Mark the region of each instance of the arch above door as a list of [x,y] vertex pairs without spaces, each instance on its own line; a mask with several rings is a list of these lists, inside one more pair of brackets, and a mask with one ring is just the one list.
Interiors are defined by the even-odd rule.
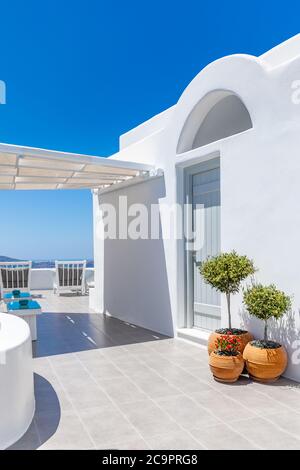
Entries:
[[196,105],[187,118],[184,125],[178,142],[177,151],[178,154],[186,152],[233,135],[243,132],[253,127],[251,118],[247,108],[238,95],[231,91],[227,90],[214,90],[205,95]]

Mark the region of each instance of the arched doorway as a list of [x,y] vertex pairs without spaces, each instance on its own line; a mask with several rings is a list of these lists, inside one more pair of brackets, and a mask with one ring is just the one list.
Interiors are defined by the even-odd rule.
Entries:
[[[225,90],[216,90],[208,94],[200,100],[187,117],[179,138],[177,149],[177,154],[183,154],[193,151],[192,155],[193,161],[201,156],[202,163],[185,167],[185,187],[186,197],[192,205],[192,221],[193,231],[198,230],[196,224],[196,211],[203,211],[200,219],[202,226],[201,231],[203,240],[200,248],[187,253],[187,273],[186,277],[187,311],[186,326],[200,328],[206,330],[213,330],[221,326],[221,299],[220,294],[205,283],[199,272],[199,266],[207,257],[217,255],[221,249],[221,209],[220,172],[220,155],[222,147],[222,140],[252,128],[252,121],[246,106],[238,96],[232,92]],[[220,142],[218,153],[209,151],[207,157],[203,158],[203,147],[216,141]]]

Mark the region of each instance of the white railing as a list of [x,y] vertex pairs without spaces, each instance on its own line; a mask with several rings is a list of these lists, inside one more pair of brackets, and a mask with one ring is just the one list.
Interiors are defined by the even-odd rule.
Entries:
[[85,278],[86,260],[79,261],[55,261],[56,271],[56,277],[54,290],[59,296],[61,292],[68,292],[72,291],[81,292],[82,295],[85,294],[85,290],[86,286],[85,282]]
[[16,261],[14,262],[0,262],[0,282],[1,298],[6,293],[8,293],[15,289],[21,290],[22,292],[26,292],[30,291],[31,287],[31,269],[32,261]]

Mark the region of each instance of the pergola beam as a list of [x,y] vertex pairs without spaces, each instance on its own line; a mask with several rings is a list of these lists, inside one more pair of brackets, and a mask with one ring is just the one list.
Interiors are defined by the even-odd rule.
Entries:
[[154,167],[150,165],[140,163],[123,161],[111,158],[100,157],[35,148],[26,147],[0,143],[0,189],[43,189],[106,188],[116,184],[125,183],[130,180],[138,178],[146,178],[154,172]]

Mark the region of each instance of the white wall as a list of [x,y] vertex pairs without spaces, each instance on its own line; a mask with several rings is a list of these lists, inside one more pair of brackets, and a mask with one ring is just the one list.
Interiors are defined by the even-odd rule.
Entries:
[[276,67],[292,59],[299,54],[300,42],[300,34],[298,34],[293,37],[273,48],[259,57],[267,62],[271,67]]
[[[241,154],[241,142],[233,142],[223,150],[222,157],[222,246],[224,251],[234,249],[253,258],[258,269],[256,280],[268,284],[273,283],[293,297],[293,310],[280,322],[275,323],[269,330],[272,338],[284,344],[288,351],[290,360],[298,345],[294,342],[300,338],[300,323],[299,319],[300,299],[299,283],[300,275],[300,253],[299,246],[300,224],[300,212],[297,205],[300,200],[300,187],[299,183],[300,167],[299,151],[300,145],[300,125],[297,131],[285,128],[280,134],[276,131],[266,139],[259,139],[259,146],[252,135],[244,136]],[[242,322],[256,337],[263,337],[263,326],[261,322],[249,317],[242,305],[241,295],[235,298],[233,305],[235,323],[238,325]],[[300,380],[300,364],[294,364],[290,361],[286,376]]]
[[133,129],[132,129],[120,136],[119,140],[120,150],[122,150],[152,135],[153,134],[158,132],[165,128],[174,108],[172,107],[154,116]]
[[[173,322],[169,294],[164,245],[162,239],[152,240],[104,240],[104,269],[103,273],[104,289],[102,303],[104,312],[121,319],[167,335],[174,335]],[[118,204],[118,196],[127,196],[129,205],[133,203],[144,203],[148,208],[152,204],[157,204],[165,195],[164,179],[161,177],[120,190],[100,195],[100,202],[106,204],[112,204],[116,209],[119,217]],[[102,257],[101,241],[98,240],[97,256]],[[98,257],[95,262],[100,269]]]

